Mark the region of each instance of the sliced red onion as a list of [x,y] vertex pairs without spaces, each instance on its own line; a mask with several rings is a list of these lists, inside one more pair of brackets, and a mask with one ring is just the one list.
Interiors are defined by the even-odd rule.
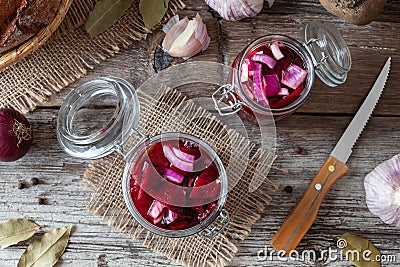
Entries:
[[164,215],[164,223],[168,225],[169,224],[170,224],[175,221],[178,217],[178,214],[171,210],[167,209]]
[[252,72],[253,74],[254,68],[254,64],[256,63],[248,59],[245,59],[246,64],[247,62],[249,73],[250,76],[251,74]]
[[253,93],[251,89],[251,84],[250,86],[249,82],[244,82],[243,84],[242,82],[242,87],[247,96],[252,100],[256,99],[255,98]]
[[180,184],[183,182],[184,178],[184,176],[180,174],[169,168],[166,168],[165,170],[164,177],[169,181]]
[[279,60],[283,58],[284,56],[281,51],[279,47],[279,44],[278,43],[274,43],[270,45],[270,48],[273,55],[276,60]]
[[281,89],[278,93],[277,95],[280,96],[288,96],[289,94],[289,89],[285,88],[281,88]]
[[281,88],[279,79],[278,75],[274,74],[272,75],[267,75],[263,77],[264,81],[264,85],[267,97],[271,97],[276,95],[280,92]]
[[262,65],[258,63],[257,62],[254,66],[254,74],[253,79],[254,85],[253,87],[254,91],[254,95],[257,100],[261,105],[266,106],[268,105],[268,101],[266,96],[264,95],[263,88],[262,68]]
[[185,161],[181,159],[173,152],[172,148],[167,145],[163,145],[163,151],[166,158],[176,167],[184,171],[191,172],[193,172],[194,166],[193,162],[191,162]]
[[166,207],[165,204],[162,203],[156,200],[153,200],[153,202],[150,207],[148,211],[148,215],[152,217],[153,219],[157,219],[161,214],[164,208]]
[[176,156],[182,160],[189,162],[194,162],[195,160],[195,156],[184,152],[179,149],[175,147],[172,147],[172,149]]
[[251,59],[251,60],[265,64],[271,69],[272,69],[276,66],[277,62],[275,59],[267,55],[263,54],[254,54]]
[[281,82],[290,88],[295,89],[299,87],[305,80],[307,76],[307,71],[294,64],[290,64],[289,67],[282,72],[282,78]]
[[249,67],[248,63],[244,62],[243,62],[241,70],[241,82],[247,82],[249,78]]

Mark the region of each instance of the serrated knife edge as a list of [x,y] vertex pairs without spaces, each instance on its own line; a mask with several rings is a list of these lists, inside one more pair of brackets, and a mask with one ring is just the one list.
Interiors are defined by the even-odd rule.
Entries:
[[382,94],[387,82],[389,75],[391,64],[391,56],[387,60],[378,77],[366,98],[356,114],[331,153],[331,157],[332,156],[341,162],[345,164],[349,158],[352,152],[352,149],[362,132],[366,125],[378,102]]

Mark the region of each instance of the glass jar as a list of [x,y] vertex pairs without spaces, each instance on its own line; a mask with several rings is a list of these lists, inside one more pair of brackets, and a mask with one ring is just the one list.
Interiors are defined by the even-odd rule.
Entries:
[[[128,209],[132,215],[144,228],[156,234],[169,237],[183,237],[202,232],[204,236],[212,238],[219,234],[229,223],[229,214],[223,207],[226,201],[228,186],[228,181],[225,169],[222,162],[216,153],[208,144],[196,137],[181,133],[165,133],[151,137],[148,137],[136,129],[139,121],[140,105],[137,95],[132,85],[123,79],[112,77],[97,78],[83,84],[70,92],[63,102],[59,112],[57,128],[57,134],[60,145],[67,153],[75,157],[87,159],[98,159],[116,151],[122,155],[126,161],[122,182],[123,196]],[[164,150],[164,144],[170,144],[169,149],[175,149],[173,156],[179,155],[173,160],[181,160],[182,155],[189,158],[185,164],[190,163],[194,166],[201,166],[197,163],[204,155],[208,155],[207,167],[202,165],[204,169],[196,169],[196,172],[201,173],[215,165],[218,177],[213,177],[214,185],[218,184],[218,190],[215,199],[206,199],[198,205],[205,207],[214,204],[209,210],[204,210],[197,224],[186,228],[172,230],[160,227],[161,221],[155,223],[139,212],[139,208],[135,204],[133,197],[133,182],[146,179],[150,172],[139,174],[133,172],[135,168],[156,144],[160,144]],[[174,215],[169,216],[175,208],[185,211],[192,208],[188,203],[180,205],[173,201],[163,203],[159,216],[163,216],[168,212],[169,219],[179,220],[178,212]],[[192,196],[193,187],[175,184],[168,182],[168,175],[154,172],[151,176],[158,181],[157,188],[160,188],[160,184],[167,185],[172,190],[191,190],[188,198]],[[198,158],[190,158],[190,155],[180,151],[180,147],[172,147],[182,141],[189,142],[192,146],[196,145],[201,152]],[[144,184],[140,189],[145,191],[145,196],[153,198],[153,204],[160,201],[153,191],[156,186],[148,183],[145,189]],[[160,171],[158,165],[151,160],[147,161],[148,170]],[[133,135],[137,135],[141,139],[130,148],[126,148]],[[101,109],[109,117],[101,122],[98,115],[100,103]],[[172,164],[163,170],[171,172]],[[181,191],[186,195],[190,191]],[[180,169],[175,169],[175,176],[178,171]],[[157,191],[167,191],[162,188]],[[134,173],[136,179],[132,179]],[[166,221],[166,215],[162,219]],[[190,174],[190,170],[185,170]],[[163,157],[167,155],[158,155]]]
[[[252,42],[237,56],[232,65],[233,70],[229,78],[229,83],[221,87],[214,93],[213,98],[217,109],[221,115],[229,115],[243,109],[259,118],[267,115],[271,112],[276,120],[282,119],[290,115],[302,105],[308,97],[313,87],[315,78],[315,74],[327,85],[333,87],[344,83],[351,68],[351,57],[349,49],[345,41],[339,31],[331,25],[318,22],[312,22],[305,25],[303,32],[303,43],[285,35],[273,34],[264,36],[257,39]],[[298,66],[307,71],[307,76],[304,82],[304,88],[296,99],[281,107],[275,108],[271,107],[272,103],[265,105],[260,104],[249,96],[248,91],[241,80],[241,70],[251,54],[260,49],[275,43],[284,46],[293,52],[301,59],[303,66]],[[226,98],[230,99],[230,107],[222,110],[218,105]]]

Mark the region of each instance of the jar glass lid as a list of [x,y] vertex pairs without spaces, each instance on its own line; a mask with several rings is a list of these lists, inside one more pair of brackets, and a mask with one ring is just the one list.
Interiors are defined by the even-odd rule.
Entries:
[[64,100],[59,112],[57,128],[58,128],[57,134],[61,147],[69,154],[75,157],[87,159],[93,159],[100,158],[109,154],[118,149],[125,137],[130,132],[125,129],[130,129],[136,127],[138,123],[140,109],[137,95],[132,85],[126,81],[122,79],[114,77],[103,77],[94,79],[81,85],[70,92]]
[[303,30],[303,37],[304,45],[311,55],[313,59],[317,76],[326,84],[332,87],[342,84],[347,80],[347,74],[351,68],[351,57],[349,48],[340,32],[331,24],[314,21],[313,22],[306,24]]

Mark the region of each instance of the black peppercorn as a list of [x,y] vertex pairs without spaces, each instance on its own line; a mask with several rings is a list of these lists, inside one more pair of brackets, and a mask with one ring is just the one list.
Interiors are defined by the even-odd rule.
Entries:
[[44,205],[45,203],[45,199],[40,197],[38,199],[38,204],[40,205]]
[[38,185],[39,183],[39,179],[37,178],[32,178],[30,182],[31,182],[32,185]]
[[21,181],[18,185],[18,189],[22,189],[25,188],[25,184],[22,182]]
[[303,152],[303,149],[300,147],[295,147],[294,149],[295,153],[300,154],[304,153]]
[[291,186],[286,186],[284,189],[285,192],[288,193],[292,193],[293,191],[293,187]]

